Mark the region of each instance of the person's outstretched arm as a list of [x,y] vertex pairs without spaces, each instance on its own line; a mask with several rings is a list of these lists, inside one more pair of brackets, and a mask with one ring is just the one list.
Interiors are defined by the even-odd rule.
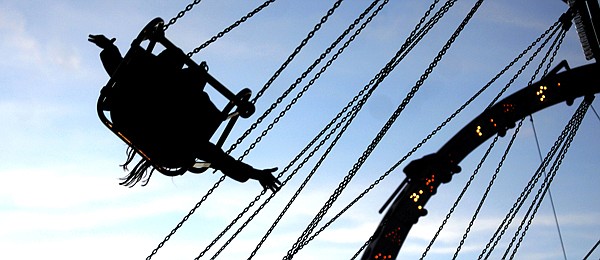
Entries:
[[274,192],[277,192],[280,188],[281,182],[277,179],[271,174],[277,170],[277,168],[258,170],[243,162],[237,160],[224,152],[218,147],[213,144],[208,142],[206,146],[201,150],[199,158],[211,163],[211,168],[219,170],[228,177],[240,182],[245,182],[249,179],[254,179],[258,181],[264,189],[269,189]]

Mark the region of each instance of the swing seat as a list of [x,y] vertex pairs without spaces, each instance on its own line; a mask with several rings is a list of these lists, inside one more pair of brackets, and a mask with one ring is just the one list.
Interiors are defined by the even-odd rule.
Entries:
[[[245,88],[235,95],[209,74],[205,63],[197,64],[181,51],[164,36],[164,21],[160,18],[154,18],[133,41],[129,50],[101,92],[97,104],[97,110],[100,120],[109,129],[155,169],[167,176],[177,176],[189,171],[195,173],[204,172],[211,164],[202,161],[196,156],[201,143],[209,141],[223,122],[228,121],[216,145],[221,147],[239,117],[247,118],[255,112],[254,106],[250,101],[251,91]],[[157,42],[168,51],[184,54],[176,56],[188,67],[176,69],[171,68],[152,53]],[[221,110],[215,107],[203,89],[207,82],[230,102]],[[141,46],[145,41],[149,42],[145,48]]]

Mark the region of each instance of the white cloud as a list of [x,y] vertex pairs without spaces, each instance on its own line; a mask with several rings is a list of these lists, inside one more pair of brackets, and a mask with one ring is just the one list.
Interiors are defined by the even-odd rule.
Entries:
[[3,36],[0,42],[0,53],[3,58],[0,65],[10,68],[52,75],[58,70],[75,72],[81,69],[81,58],[73,46],[66,43],[64,39],[56,38],[49,42],[44,42],[29,29],[31,22],[21,13],[9,8],[4,9],[0,9],[0,32]]
[[5,57],[4,61],[12,63],[19,62],[27,64],[42,64],[42,56],[39,42],[27,31],[25,18],[19,13],[15,11],[3,9],[4,10],[0,10],[0,31],[3,35],[2,48],[4,50],[3,57]]

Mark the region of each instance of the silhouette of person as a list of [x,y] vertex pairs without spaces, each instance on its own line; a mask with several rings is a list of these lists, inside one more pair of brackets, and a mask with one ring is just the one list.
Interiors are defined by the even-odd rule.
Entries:
[[[131,47],[141,54],[130,61],[124,72],[120,73],[119,80],[106,100],[106,110],[110,111],[114,126],[134,141],[143,150],[153,156],[160,157],[167,167],[175,167],[188,160],[190,155],[201,160],[211,163],[210,167],[219,170],[228,177],[240,182],[245,182],[249,179],[257,180],[263,188],[275,192],[280,189],[281,182],[271,174],[278,168],[259,170],[228,155],[222,149],[211,143],[209,139],[224,119],[222,114],[210,100],[204,89],[206,82],[198,68],[183,67],[186,56],[180,49],[166,49],[156,56],[148,53],[140,47]],[[109,39],[103,35],[89,35],[88,40],[102,49],[100,56],[103,65],[108,74],[112,76],[123,60],[120,51],[114,44],[115,39]]]

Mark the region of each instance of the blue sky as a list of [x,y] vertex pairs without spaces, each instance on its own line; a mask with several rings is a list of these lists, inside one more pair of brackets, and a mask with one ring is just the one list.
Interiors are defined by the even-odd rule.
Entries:
[[[219,178],[221,173],[187,174],[176,179],[156,174],[146,187],[127,188],[118,185],[118,178],[125,174],[118,165],[125,160],[125,146],[99,122],[94,108],[100,89],[108,79],[99,60],[97,47],[87,42],[87,34],[103,34],[115,38],[123,53],[141,28],[154,17],[169,19],[186,6],[188,1],[54,1],[47,3],[7,0],[0,2],[0,121],[0,163],[0,259],[144,259]],[[339,199],[324,220],[328,220],[395,163],[554,22],[566,8],[562,1],[506,1],[485,2],[480,10]],[[346,51],[244,160],[258,168],[284,167],[381,68],[392,57],[430,3],[391,1]],[[453,9],[396,70],[384,81],[254,259],[281,259],[349,170],[440,49],[474,1],[459,1]],[[235,91],[246,87],[258,91],[333,3],[326,1],[279,1],[194,56],[195,61],[207,61],[212,75]],[[600,215],[598,161],[600,122],[590,110],[551,188],[568,258],[581,259],[600,237]],[[259,183],[227,181],[208,199],[153,259],[191,259],[197,256],[260,191]],[[527,120],[487,202],[458,257],[469,260],[477,256],[539,163],[532,127]],[[376,212],[405,175],[398,169],[297,255],[298,259],[348,259],[373,232],[382,217]],[[296,79],[367,5],[367,1],[346,1],[257,104],[258,114],[239,123],[229,139],[227,147]],[[167,36],[185,51],[193,49],[263,2],[205,0],[167,30]],[[441,188],[428,205],[429,215],[418,221],[400,255],[412,260],[423,251],[485,150],[484,144],[462,163],[463,172]],[[509,138],[501,138],[493,160],[486,165],[427,257],[434,260],[450,258]],[[247,258],[314,164],[316,158],[311,160],[220,256],[223,260]],[[545,201],[518,254],[518,259],[563,259],[550,203]],[[513,74],[508,75],[412,156],[412,160],[436,151],[465,124],[478,114]],[[547,151],[577,107],[560,104],[534,115],[542,151]],[[567,60],[573,68],[586,63],[574,27],[568,33],[557,60]],[[514,92],[526,84],[530,74],[523,75],[508,92]],[[238,156],[250,145],[248,140],[231,154]],[[206,255],[212,255],[229,234]],[[222,106],[223,100],[213,95],[215,102]]]

